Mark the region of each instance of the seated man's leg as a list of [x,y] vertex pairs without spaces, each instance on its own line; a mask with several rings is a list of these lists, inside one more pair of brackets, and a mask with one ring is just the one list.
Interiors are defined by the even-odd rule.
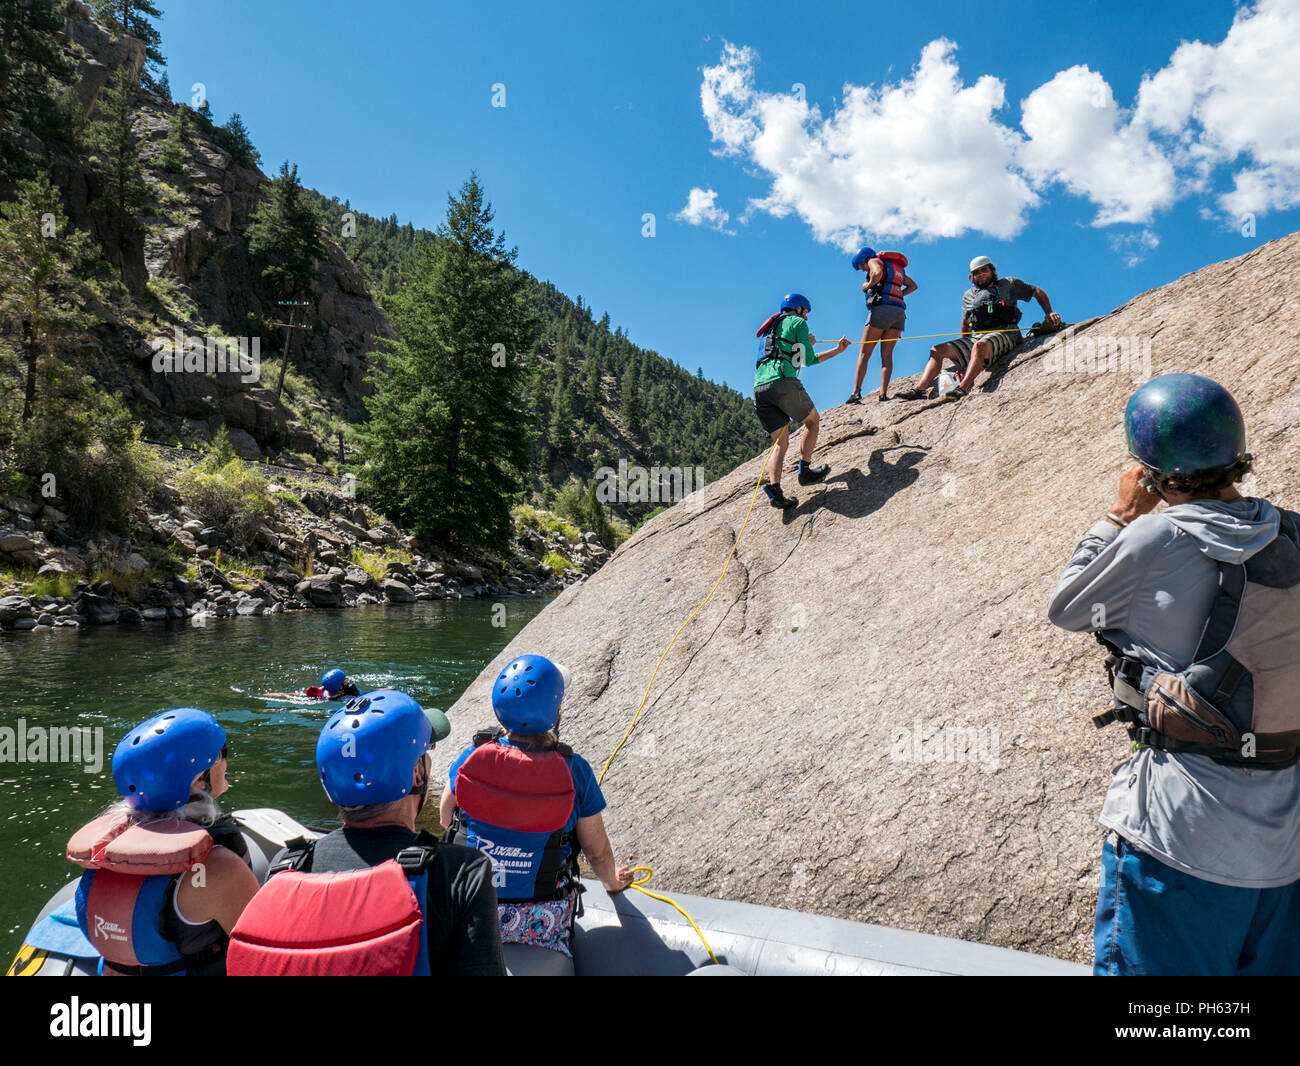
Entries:
[[921,377],[914,387],[919,391],[923,392],[931,386],[938,377],[944,360],[955,360],[959,358],[949,344],[945,343],[932,347],[927,365]]
[[970,362],[960,383],[961,388],[968,393],[991,355],[992,349],[991,341],[981,338],[973,343]]

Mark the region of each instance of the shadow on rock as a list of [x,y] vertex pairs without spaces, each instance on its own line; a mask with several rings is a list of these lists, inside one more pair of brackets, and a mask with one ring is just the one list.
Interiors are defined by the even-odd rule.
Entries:
[[[912,485],[921,476],[917,466],[927,453],[916,445],[897,444],[875,450],[869,457],[867,473],[855,468],[829,477],[820,487],[810,486],[813,491],[795,507],[785,513],[785,522],[825,509],[852,519],[860,519],[877,511],[896,493]],[[904,452],[893,462],[886,461],[885,453],[900,449]]]

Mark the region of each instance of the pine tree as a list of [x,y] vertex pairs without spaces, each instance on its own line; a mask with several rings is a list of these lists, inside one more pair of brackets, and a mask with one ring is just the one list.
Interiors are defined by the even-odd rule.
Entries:
[[[365,488],[384,510],[432,541],[493,548],[504,548],[512,530],[510,506],[525,486],[528,438],[522,393],[524,354],[532,349],[538,330],[537,314],[529,295],[529,279],[513,267],[517,254],[491,226],[494,215],[474,174],[455,197],[449,197],[447,220],[438,230],[439,242],[424,246],[401,291],[392,303],[391,316],[399,338],[377,354],[376,392],[366,400],[371,419],[362,437]],[[505,346],[505,365],[494,365],[495,345]]]
[[175,107],[170,118],[169,131],[160,148],[159,161],[164,170],[174,173],[181,173],[190,153],[190,118],[191,112],[187,105],[182,104]]
[[112,76],[101,93],[93,116],[87,127],[86,139],[91,161],[97,165],[104,179],[108,199],[114,206],[120,219],[131,226],[138,225],[138,215],[146,201],[149,192],[142,175],[138,139],[134,131],[133,86],[129,68],[122,67]]
[[236,111],[224,125],[215,129],[213,135],[218,146],[229,153],[235,163],[250,167],[258,165],[261,158],[240,115]]
[[60,36],[63,26],[62,5],[55,0],[0,0],[0,188],[9,187],[20,178],[33,176],[38,168],[21,136],[24,131],[44,141],[66,135],[67,119],[61,103],[65,88],[76,82],[77,62],[65,51]]
[[161,52],[161,34],[151,20],[161,18],[161,12],[151,0],[92,0],[92,11],[97,19],[141,41],[146,47],[146,62],[141,71],[140,80],[142,86],[155,91],[160,87],[153,74],[154,69],[161,71],[167,62]]
[[568,347],[568,343],[563,341],[557,345],[554,371],[555,385],[552,393],[551,412],[548,436],[552,449],[558,452],[566,452],[571,441],[575,417],[572,385],[570,377]]
[[24,395],[21,422],[26,425],[35,409],[41,364],[55,358],[61,338],[71,332],[88,327],[93,319],[83,308],[89,295],[84,280],[92,271],[97,254],[88,235],[68,227],[58,195],[44,176],[19,183],[15,200],[0,206],[0,323],[14,324],[23,363]]
[[593,420],[599,417],[602,400],[602,370],[600,356],[594,355],[588,358],[583,389],[584,401],[588,416]]
[[[324,257],[325,251],[320,231],[320,220],[298,177],[296,165],[291,168],[287,160],[269,186],[267,195],[254,209],[246,234],[251,254],[267,263],[260,273],[273,282],[285,302],[298,302],[310,292],[317,275],[317,261]],[[286,373],[291,360],[293,325],[298,310],[294,306],[286,329],[279,378],[276,389],[277,398],[281,395]]]
[[639,363],[635,360],[630,360],[622,378],[620,386],[621,405],[620,410],[620,419],[629,434],[634,434],[639,431],[641,420],[641,409]]

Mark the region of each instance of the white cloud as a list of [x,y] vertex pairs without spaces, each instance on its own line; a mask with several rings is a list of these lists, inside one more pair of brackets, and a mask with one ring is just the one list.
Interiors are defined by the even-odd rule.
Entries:
[[[1221,44],[1182,43],[1164,68],[1144,79],[1132,110],[1120,107],[1103,76],[1082,65],[1063,70],[1024,98],[1020,129],[998,119],[1005,105],[1004,84],[989,74],[964,84],[949,40],[928,43],[910,76],[878,87],[844,84],[840,104],[826,114],[794,93],[769,93],[755,87],[756,52],[726,44],[717,65],[703,69],[700,104],[718,155],[739,158],[767,184],[763,195],[751,198],[742,222],[754,211],[803,219],[817,240],[847,249],[863,241],[960,236],[969,230],[1006,239],[1022,231],[1028,211],[1059,186],[1096,206],[1092,225],[1147,224],[1179,199],[1233,184],[1215,200],[1221,210],[1235,216],[1300,206],[1300,4],[1295,0],[1260,0],[1254,7],[1242,7]],[[1155,236],[1145,229],[1122,238],[1121,255],[1142,257],[1154,247]]]
[[688,201],[682,211],[672,216],[674,220],[680,221],[697,226],[703,225],[723,232],[732,232],[725,229],[730,217],[728,212],[716,206],[716,190],[693,187],[688,194]]
[[1217,197],[1221,208],[1234,215],[1300,206],[1300,50],[1300,6],[1293,0],[1261,0],[1257,5],[1239,10],[1225,39],[1215,47],[1199,42],[1181,43],[1164,69],[1144,79],[1138,95],[1137,119],[1175,138],[1180,158],[1202,175],[1218,165],[1246,162],[1234,175],[1234,189]]
[[718,66],[705,68],[701,96],[704,116],[721,154],[741,156],[771,179],[766,195],[751,201],[751,208],[782,217],[795,213],[810,224],[818,240],[849,248],[867,239],[896,238],[918,233],[930,236],[957,236],[971,229],[1006,238],[1023,228],[1026,210],[1038,201],[1025,179],[1011,169],[1021,137],[992,117],[1005,101],[1002,82],[986,75],[971,86],[962,85],[950,41],[940,40],[927,45],[912,76],[877,89],[845,84],[842,106],[828,117],[793,94],[760,92],[754,85],[755,52],[727,44]]
[[1122,114],[1104,77],[1085,66],[1076,66],[1063,71],[1031,93],[1022,103],[1022,128],[1028,137],[1016,160],[1038,187],[1056,181],[1099,206],[1093,225],[1148,222],[1156,211],[1172,205],[1178,193],[1174,166],[1153,141],[1143,124],[1131,122]]
[[1110,248],[1122,258],[1125,266],[1130,268],[1144,261],[1149,253],[1155,250],[1159,245],[1159,237],[1148,228],[1129,233],[1112,235],[1109,239]]

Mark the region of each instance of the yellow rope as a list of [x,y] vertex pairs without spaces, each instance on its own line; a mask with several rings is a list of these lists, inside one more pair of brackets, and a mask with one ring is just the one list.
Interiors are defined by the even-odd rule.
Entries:
[[[708,603],[723,579],[750,518],[767,465],[780,442],[779,437],[765,458],[743,523],[737,534],[731,550],[717,579],[705,598],[675,632],[658,661],[641,700],[624,735],[605,763],[597,779],[597,784],[601,784],[613,760],[630,735],[647,700],[659,670],[679,635]],[[788,433],[788,429],[782,432]]]
[[926,335],[905,335],[895,338],[879,338],[869,341],[850,341],[851,345],[855,344],[859,346],[866,344],[886,343],[891,340],[896,341],[923,339],[931,339],[939,337],[970,337],[976,340],[985,335],[995,333],[1022,332],[1017,328],[1003,329],[983,330],[968,332],[934,333]]
[[642,886],[649,882],[654,872],[647,866],[633,867],[633,873],[640,871],[645,871],[645,876],[639,880],[634,880],[629,886],[653,898],[669,904],[685,917],[703,944],[712,962],[717,965],[718,961],[704,935],[688,912],[672,899],[654,892],[650,891]]
[[[658,660],[642,698],[626,731],[602,768],[597,780],[598,785],[603,783],[604,778],[615,757],[631,734],[647,701],[659,670],[679,635],[708,603],[723,579],[751,516],[767,465],[777,448],[788,431],[788,427],[764,458],[763,467],[759,474],[744,521],[737,534],[720,574],[705,598],[675,632]],[[645,871],[645,877],[632,882],[629,887],[672,906],[687,920],[701,941],[713,963],[718,961],[704,935],[689,913],[671,898],[648,890],[642,886],[648,883],[653,874],[649,867],[639,866],[634,868],[632,872]]]

